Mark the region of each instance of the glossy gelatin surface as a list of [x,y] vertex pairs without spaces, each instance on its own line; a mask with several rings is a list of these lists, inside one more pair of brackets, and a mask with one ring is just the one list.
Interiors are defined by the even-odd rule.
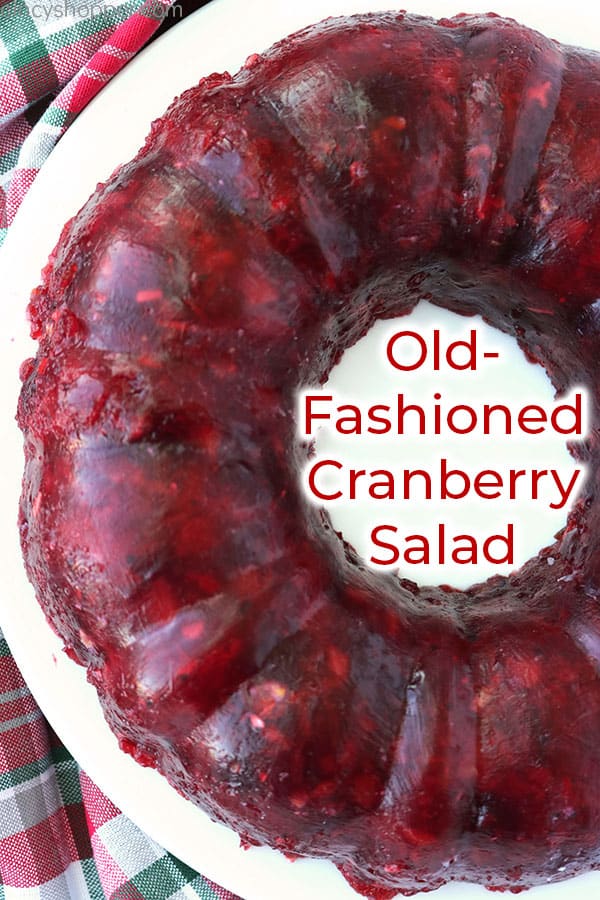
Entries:
[[[26,465],[21,512],[22,540],[28,571],[46,615],[97,688],[108,720],[134,757],[160,770],[179,791],[237,830],[245,841],[332,859],[362,892],[379,897],[434,888],[451,879],[475,880],[491,887],[517,889],[580,873],[600,862],[600,564],[598,399],[600,332],[600,56],[564,46],[493,14],[434,21],[399,13],[328,20],[280,43],[235,75],[214,75],[176,100],[135,159],[102,185],[64,232],[30,304],[39,353],[24,365],[19,420],[25,436]],[[378,319],[408,312],[422,297],[465,314],[480,313],[545,366],[558,391],[582,384],[590,393],[592,430],[577,452],[588,469],[587,483],[555,545],[515,573],[462,591],[422,587],[368,570],[304,496],[297,475],[306,450],[295,440],[294,405],[297,388],[321,382],[338,357]]]

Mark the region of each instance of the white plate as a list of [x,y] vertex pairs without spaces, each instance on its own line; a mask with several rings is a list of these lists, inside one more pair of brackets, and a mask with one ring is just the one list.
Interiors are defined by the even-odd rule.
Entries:
[[[351,900],[358,897],[331,863],[313,860],[287,861],[280,853],[264,848],[242,851],[235,833],[213,823],[192,804],[184,800],[154,771],[142,768],[121,751],[103,719],[94,690],[86,683],[84,671],[61,653],[61,645],[47,625],[24,574],[15,522],[22,471],[22,441],[13,419],[19,388],[17,373],[20,362],[35,349],[28,339],[24,313],[26,302],[64,222],[80,208],[100,180],[105,179],[117,165],[133,156],[143,141],[152,119],[162,114],[172,97],[212,71],[237,70],[249,54],[266,48],[278,38],[328,15],[385,9],[387,0],[252,0],[217,0],[176,26],[133,61],[81,115],[52,154],[23,203],[0,254],[0,420],[1,424],[0,509],[0,558],[3,583],[0,623],[26,680],[57,733],[93,779],[117,805],[159,843],[194,868],[248,900]],[[600,48],[600,13],[586,3],[497,1],[495,11],[514,17],[562,41]],[[526,896],[541,900],[591,900],[600,894],[600,874],[589,874],[564,883],[534,889]],[[412,2],[411,11],[440,16],[459,12],[463,0]],[[482,887],[460,884],[443,887],[434,895],[441,900],[490,897]],[[487,0],[480,0],[470,8],[487,7]]]

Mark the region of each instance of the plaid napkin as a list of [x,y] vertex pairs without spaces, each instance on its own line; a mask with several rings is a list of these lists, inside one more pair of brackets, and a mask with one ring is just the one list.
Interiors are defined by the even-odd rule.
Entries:
[[[48,726],[22,678],[0,632],[0,900],[192,900],[235,900],[234,896],[190,869],[148,838],[111,803],[88,778]],[[81,110],[103,86],[152,36],[168,27],[192,9],[171,0],[88,0],[0,0],[0,244],[22,199],[53,147]]]

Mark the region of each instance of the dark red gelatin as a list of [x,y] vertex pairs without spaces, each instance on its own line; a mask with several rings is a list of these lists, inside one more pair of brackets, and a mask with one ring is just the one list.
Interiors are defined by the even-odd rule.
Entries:
[[[329,857],[368,896],[408,894],[461,878],[512,891],[597,868],[600,854],[600,544],[598,403],[600,310],[600,59],[595,53],[564,47],[499,16],[460,16],[437,23],[416,16],[386,14],[329,20],[279,44],[233,77],[214,75],[176,100],[137,156],[101,187],[64,231],[30,307],[39,355],[25,367],[19,413],[27,457],[21,512],[24,556],[42,606],[99,691],[108,721],[138,760],[152,762],[181,792],[239,831],[247,844],[266,843],[293,854]],[[306,451],[295,440],[294,407],[298,386],[319,383],[342,353],[379,318],[408,313],[422,296],[465,315],[480,313],[546,367],[558,392],[583,384],[590,394],[593,429],[580,455],[589,472],[585,489],[555,545],[512,575],[462,590],[424,588],[367,570],[304,497],[296,476]]]

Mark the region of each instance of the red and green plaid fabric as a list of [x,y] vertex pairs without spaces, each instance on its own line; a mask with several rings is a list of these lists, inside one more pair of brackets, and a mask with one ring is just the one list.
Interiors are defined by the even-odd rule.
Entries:
[[168,17],[173,21],[181,16],[184,7],[169,0],[76,0],[0,0],[0,244],[12,221],[22,199],[54,145],[84,107],[98,92],[147,42]]
[[166,852],[142,832],[109,801],[85,774],[48,726],[20,674],[5,642],[0,636],[0,900],[165,900],[234,900],[233,895],[209,881]]
[[[234,896],[186,866],[156,844],[120,812],[88,778],[48,726],[20,674],[0,632],[0,900],[191,900],[235,900]],[[170,13],[174,23],[190,6],[169,9],[171,0],[68,0],[0,0],[0,244],[22,199],[53,147],[81,110],[103,86],[161,28],[168,27]]]

